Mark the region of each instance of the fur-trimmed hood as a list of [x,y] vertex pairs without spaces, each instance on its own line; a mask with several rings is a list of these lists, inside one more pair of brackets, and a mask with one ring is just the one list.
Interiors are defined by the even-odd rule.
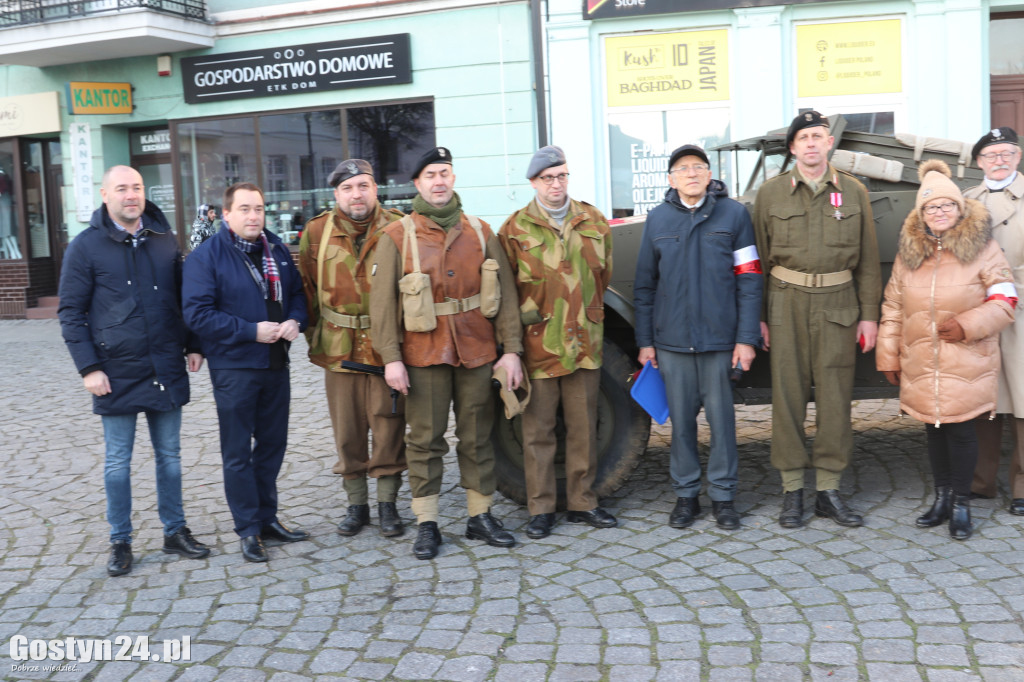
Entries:
[[[941,236],[942,247],[947,250],[963,264],[971,263],[981,254],[991,237],[991,229],[988,211],[981,202],[966,198],[964,214],[956,225]],[[908,268],[914,270],[920,267],[935,251],[940,238],[932,234],[925,224],[920,212],[915,209],[908,216],[901,229],[898,252]]]

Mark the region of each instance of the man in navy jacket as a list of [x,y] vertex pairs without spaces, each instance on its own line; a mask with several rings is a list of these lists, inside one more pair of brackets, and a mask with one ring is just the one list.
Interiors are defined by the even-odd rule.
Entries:
[[733,368],[749,369],[760,341],[760,314],[763,278],[750,216],[744,206],[728,198],[724,183],[711,178],[709,159],[700,147],[686,144],[672,152],[669,164],[669,183],[664,202],[648,214],[637,263],[634,293],[637,343],[641,365],[649,361],[663,374],[673,429],[670,453],[670,473],[678,500],[668,522],[673,528],[688,528],[700,513],[701,468],[698,454],[696,418],[703,405],[712,433],[707,475],[708,491],[717,525],[726,530],[739,528],[739,516],[733,504],[737,481],[738,461],[730,374]]
[[210,550],[193,538],[184,518],[181,487],[180,436],[182,406],[189,401],[189,382],[186,370],[198,371],[203,359],[187,334],[180,308],[181,255],[175,236],[161,210],[146,200],[142,175],[128,166],[114,166],[105,172],[101,187],[102,206],[93,213],[90,225],[71,242],[64,259],[59,290],[61,332],[86,389],[93,394],[93,411],[102,418],[105,442],[104,482],[112,551],[106,568],[110,576],[126,575],[132,568],[130,467],[138,413],[145,412],[155,455],[158,513],[164,528],[163,551],[197,559],[207,556]]
[[183,305],[186,323],[198,336],[208,362],[218,412],[225,492],[245,561],[267,562],[263,538],[291,542],[307,539],[308,533],[286,528],[277,518],[278,503],[276,481],[286,451],[290,394],[288,348],[307,323],[306,305],[300,277],[287,248],[276,235],[264,229],[264,197],[261,189],[252,183],[238,183],[225,190],[222,216],[227,226],[201,245],[186,259],[184,270]]

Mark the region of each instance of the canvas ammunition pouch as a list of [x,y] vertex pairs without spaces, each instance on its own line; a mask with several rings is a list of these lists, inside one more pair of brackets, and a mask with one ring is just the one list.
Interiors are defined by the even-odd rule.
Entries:
[[[484,317],[492,318],[497,314],[500,304],[500,289],[498,279],[498,263],[493,259],[485,258],[481,266],[481,293],[462,299],[449,299],[435,304],[429,276],[421,271],[418,246],[415,234],[415,225],[411,216],[406,216],[401,220],[403,227],[403,242],[402,263],[406,262],[407,255],[411,249],[413,271],[402,277],[398,283],[402,301],[403,324],[407,331],[428,332],[436,329],[436,317],[470,311],[479,308]],[[486,245],[479,219],[474,216],[466,215],[480,242],[482,251],[486,256]]]

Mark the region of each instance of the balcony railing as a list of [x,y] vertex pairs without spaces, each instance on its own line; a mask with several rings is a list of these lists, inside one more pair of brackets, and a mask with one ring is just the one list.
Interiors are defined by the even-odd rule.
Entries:
[[141,8],[204,22],[207,18],[204,0],[82,0],[72,1],[50,0],[0,0],[0,28],[36,24],[91,16],[117,13],[122,11]]

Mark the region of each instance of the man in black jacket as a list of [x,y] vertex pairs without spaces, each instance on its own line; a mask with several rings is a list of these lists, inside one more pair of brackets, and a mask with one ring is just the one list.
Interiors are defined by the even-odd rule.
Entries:
[[104,479],[112,547],[107,569],[109,576],[126,575],[132,567],[130,466],[138,412],[145,412],[155,453],[158,512],[164,527],[163,551],[197,559],[207,556],[210,550],[193,538],[185,520],[182,502],[179,432],[183,405],[189,401],[189,383],[186,369],[198,371],[204,357],[192,349],[182,318],[180,302],[181,255],[175,236],[161,210],[146,199],[141,175],[129,166],[114,166],[105,172],[100,190],[104,205],[94,212],[89,227],[72,241],[64,258],[59,291],[61,331],[87,391],[93,394],[93,410],[102,417],[106,448]]
[[727,197],[724,183],[712,179],[708,159],[701,147],[686,144],[672,152],[669,164],[669,183],[664,202],[648,214],[637,265],[635,284],[636,337],[641,365],[649,361],[663,373],[673,430],[670,452],[670,473],[678,500],[668,522],[674,528],[689,527],[700,513],[701,469],[697,447],[696,417],[703,405],[712,433],[707,475],[714,516],[719,527],[728,530],[739,528],[739,516],[733,503],[737,480],[738,461],[730,374],[733,368],[749,370],[760,336],[759,324],[763,278],[752,225],[747,209]]

